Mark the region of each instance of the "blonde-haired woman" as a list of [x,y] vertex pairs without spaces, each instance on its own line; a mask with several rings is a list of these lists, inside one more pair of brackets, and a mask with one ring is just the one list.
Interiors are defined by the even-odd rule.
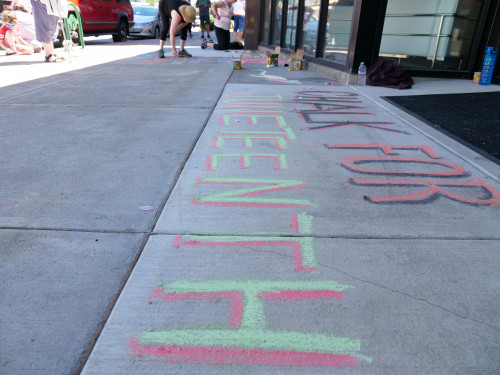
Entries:
[[[196,20],[196,10],[189,2],[182,0],[160,0],[159,5],[159,11],[161,19],[160,45],[160,49],[158,53],[159,58],[164,58],[165,56],[163,48],[167,37],[167,31],[170,35],[170,39],[172,51],[174,57],[193,57],[184,49],[187,37],[187,26]],[[175,43],[175,35],[178,30],[180,30],[180,50],[177,51]]]

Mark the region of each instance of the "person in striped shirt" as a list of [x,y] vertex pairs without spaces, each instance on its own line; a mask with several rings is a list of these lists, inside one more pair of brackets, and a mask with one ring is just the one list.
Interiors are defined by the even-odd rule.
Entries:
[[221,0],[216,3],[212,3],[211,8],[216,18],[214,25],[215,32],[217,39],[217,43],[207,43],[205,39],[202,43],[202,48],[204,49],[208,47],[212,48],[216,50],[226,50],[230,48],[230,34],[229,30],[231,25],[231,21],[233,14],[233,9],[232,5],[237,1],[235,0]]

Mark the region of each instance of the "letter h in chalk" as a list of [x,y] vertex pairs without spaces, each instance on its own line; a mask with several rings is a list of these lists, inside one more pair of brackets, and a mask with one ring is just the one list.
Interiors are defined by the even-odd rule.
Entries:
[[201,300],[230,299],[230,327],[226,328],[154,330],[142,333],[139,337],[132,337],[128,350],[134,356],[151,356],[156,360],[173,362],[240,364],[277,366],[346,367],[355,368],[360,359],[371,361],[368,357],[359,354],[361,347],[360,340],[340,337],[325,333],[309,333],[290,331],[277,331],[268,329],[265,317],[264,302],[272,300],[293,301],[308,299],[342,299],[344,291],[352,287],[331,281],[272,281],[252,280],[244,281],[223,280],[219,281],[198,282],[180,281],[155,288],[151,297],[167,302],[189,299]]

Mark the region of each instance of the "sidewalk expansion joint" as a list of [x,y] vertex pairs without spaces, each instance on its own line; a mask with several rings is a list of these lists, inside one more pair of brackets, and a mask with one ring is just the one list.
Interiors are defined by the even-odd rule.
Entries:
[[13,226],[0,226],[0,230],[16,230],[39,231],[43,231],[66,232],[93,233],[98,233],[121,234],[150,234],[150,231],[117,230],[95,229],[68,228],[43,227],[29,227],[17,226],[19,227]]
[[183,235],[187,236],[192,235],[201,235],[209,237],[211,236],[215,237],[223,235],[251,237],[261,237],[267,235],[275,237],[291,237],[302,238],[304,237],[322,239],[335,239],[358,240],[408,240],[431,241],[500,241],[500,236],[492,237],[469,237],[447,236],[400,236],[392,235],[388,236],[378,235],[329,235],[307,234],[298,234],[292,233],[288,234],[284,233],[262,232],[249,233],[219,232],[184,232],[158,231],[150,234],[153,236],[172,236]]
[[10,103],[2,105],[5,107],[17,107],[21,108],[25,107],[30,108],[41,107],[46,108],[46,107],[69,108],[126,108],[151,109],[203,109],[208,110],[213,107],[207,106],[188,106],[184,107],[176,106],[156,106],[146,105],[142,106],[132,105],[110,105],[106,104],[100,105],[92,104],[94,105],[90,105],[62,104],[55,104],[51,103],[37,104],[31,104],[29,105],[25,104]]

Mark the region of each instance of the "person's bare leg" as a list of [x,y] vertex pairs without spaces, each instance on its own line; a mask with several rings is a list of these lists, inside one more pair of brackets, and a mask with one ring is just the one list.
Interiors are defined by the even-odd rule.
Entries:
[[8,30],[5,35],[4,39],[4,43],[13,53],[17,51],[15,43],[15,37],[14,32],[13,32],[10,30]]
[[186,40],[182,40],[181,38],[180,45],[180,50],[183,50],[186,43]]
[[238,41],[241,42],[242,42],[243,32],[239,31],[238,34],[239,38]]
[[53,55],[54,52],[53,43],[44,43],[42,42],[43,47],[45,52],[45,56],[47,57],[51,55]]
[[19,53],[20,53],[23,55],[30,55],[34,53],[33,47],[25,45],[18,45],[20,46],[16,47]]

